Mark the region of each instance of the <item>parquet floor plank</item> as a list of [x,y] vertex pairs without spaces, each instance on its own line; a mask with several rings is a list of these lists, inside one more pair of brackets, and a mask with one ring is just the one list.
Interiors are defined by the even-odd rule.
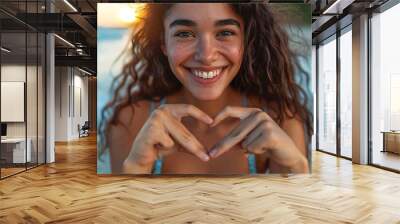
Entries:
[[279,175],[230,177],[206,177],[202,176],[180,177],[171,176],[167,177],[102,176],[96,175],[96,140],[93,136],[68,143],[56,144],[56,163],[42,166],[0,181],[0,223],[173,223],[375,223],[400,223],[400,175],[372,167],[353,164],[351,162],[318,152],[313,152],[313,173],[309,175],[300,175],[285,177]]

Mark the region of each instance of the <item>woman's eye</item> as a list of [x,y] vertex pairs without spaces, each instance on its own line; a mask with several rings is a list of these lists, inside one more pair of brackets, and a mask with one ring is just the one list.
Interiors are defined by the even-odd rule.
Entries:
[[186,31],[181,31],[183,32],[178,32],[175,34],[173,35],[180,38],[185,38],[194,37],[194,34],[190,32]]
[[226,31],[222,31],[217,34],[217,36],[224,36],[222,37],[227,36],[231,36],[236,34],[234,32],[225,30]]

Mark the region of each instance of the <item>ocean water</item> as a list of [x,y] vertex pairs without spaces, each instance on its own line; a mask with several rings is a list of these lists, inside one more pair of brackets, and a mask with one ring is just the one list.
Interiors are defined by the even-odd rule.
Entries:
[[[127,29],[118,29],[98,27],[97,42],[97,68],[98,72],[97,81],[97,125],[99,126],[101,119],[101,112],[106,103],[111,99],[112,95],[110,89],[113,78],[120,73],[123,63],[123,58],[119,59],[118,58],[128,45],[130,31]],[[111,173],[108,150],[100,157],[98,153],[97,168],[97,174],[107,174]],[[101,136],[97,135],[97,141],[98,149],[100,149]]]

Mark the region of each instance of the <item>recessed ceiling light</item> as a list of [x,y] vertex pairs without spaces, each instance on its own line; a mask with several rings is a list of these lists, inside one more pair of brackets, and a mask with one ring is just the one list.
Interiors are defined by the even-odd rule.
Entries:
[[353,3],[356,0],[337,0],[333,2],[328,8],[324,10],[322,14],[342,14],[344,9]]
[[70,42],[60,36],[56,34],[53,35],[63,42],[73,48],[75,48],[75,45],[74,45]]
[[90,76],[93,75],[91,73],[85,70],[78,67],[78,71],[79,70],[84,73]]
[[1,49],[0,47],[1,51],[3,51],[7,53],[10,53],[12,51],[4,47],[1,47]]
[[67,1],[69,0],[64,0],[64,1],[73,11],[78,12],[78,10],[69,2]]

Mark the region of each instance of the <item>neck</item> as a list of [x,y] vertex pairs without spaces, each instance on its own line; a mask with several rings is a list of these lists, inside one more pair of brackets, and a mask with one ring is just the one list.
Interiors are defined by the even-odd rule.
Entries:
[[[229,86],[222,94],[218,99],[212,100],[200,100],[194,97],[190,92],[183,88],[178,94],[177,101],[176,103],[188,104],[192,105],[196,107],[214,119],[226,106],[230,105],[234,105],[241,104],[234,101],[240,100],[241,94],[235,91]],[[186,119],[186,121],[190,123],[190,126],[196,129],[201,130],[208,130],[209,126],[206,124],[190,117]]]
[[190,104],[196,107],[207,114],[208,115],[212,118],[214,118],[219,113],[227,106],[231,104],[235,99],[239,99],[240,98],[240,94],[236,92],[230,87],[228,87],[221,95],[218,99],[212,100],[200,100],[194,97],[190,92],[185,89],[182,90],[182,93],[179,101],[180,101],[185,104]]

